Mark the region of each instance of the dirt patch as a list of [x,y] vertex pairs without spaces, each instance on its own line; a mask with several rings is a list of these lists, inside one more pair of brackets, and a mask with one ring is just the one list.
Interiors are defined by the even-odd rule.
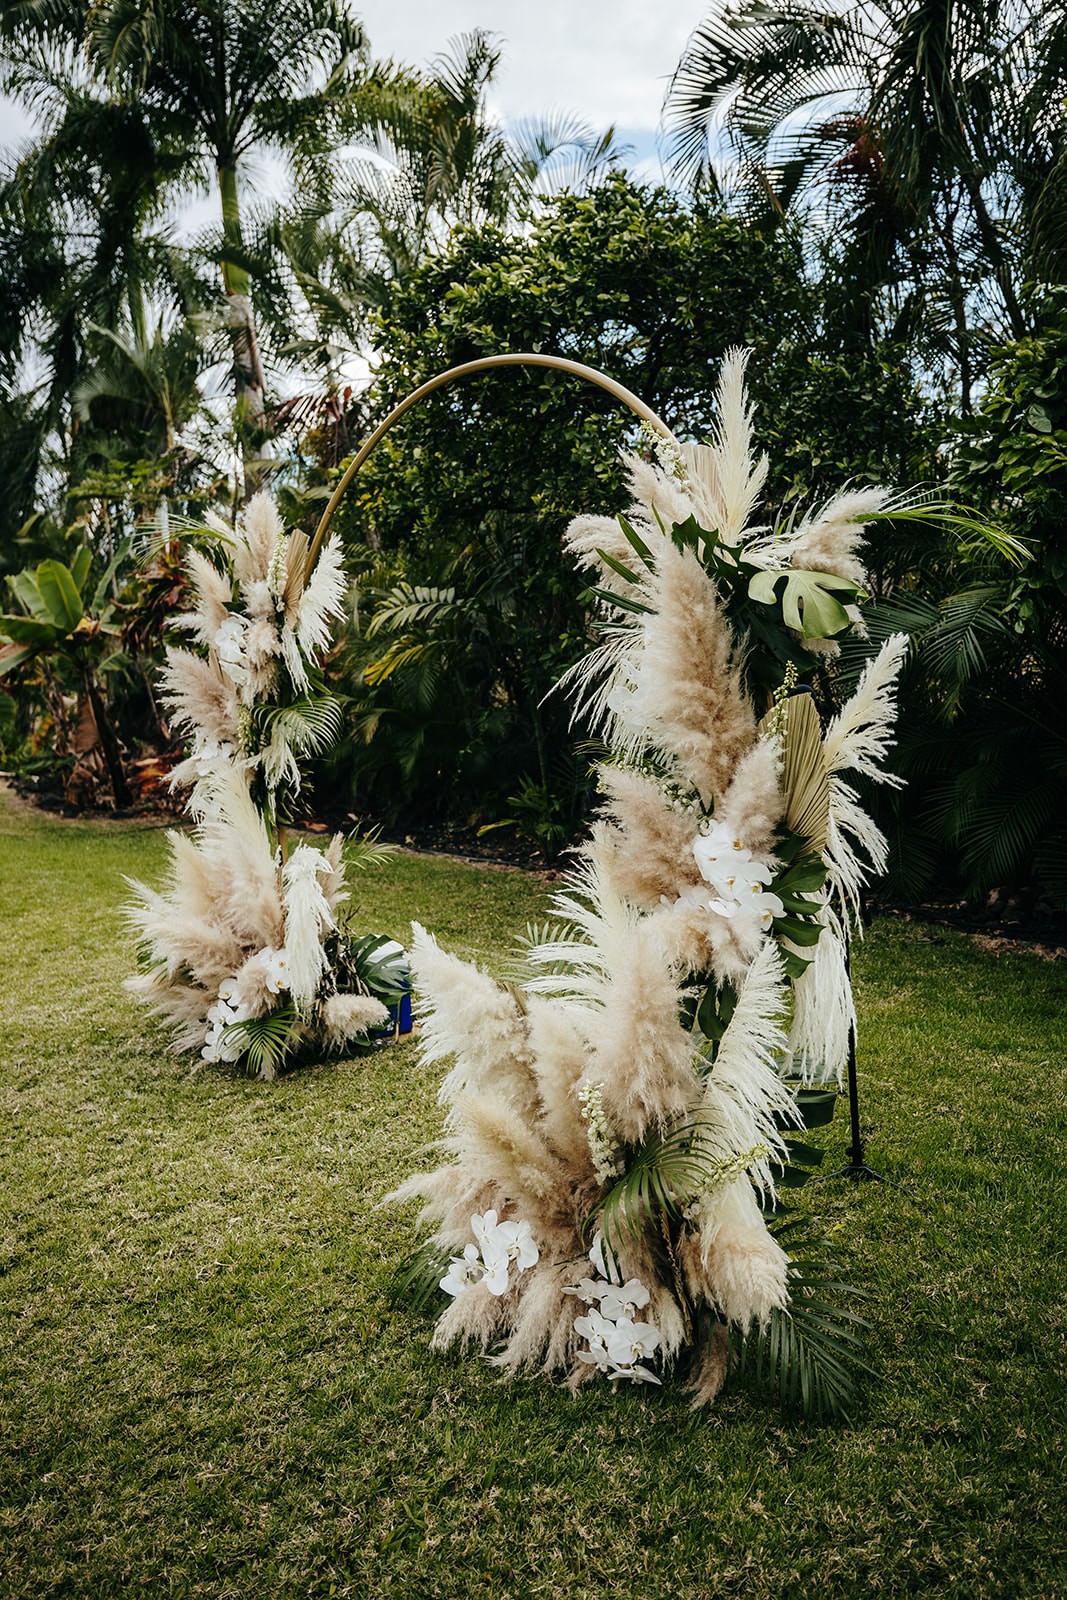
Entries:
[[1007,922],[990,915],[986,908],[958,904],[947,906],[940,904],[901,906],[879,902],[870,907],[873,914],[903,921],[953,929],[966,935],[977,948],[994,955],[1026,953],[1047,961],[1067,960],[1067,914],[1051,908],[1038,910]]

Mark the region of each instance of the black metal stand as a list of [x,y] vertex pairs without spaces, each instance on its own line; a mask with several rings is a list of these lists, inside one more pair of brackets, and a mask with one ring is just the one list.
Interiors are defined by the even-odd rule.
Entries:
[[[861,1132],[856,1061],[856,1037],[854,1021],[849,1028],[847,1073],[850,1113],[851,1144],[846,1152],[847,1158],[845,1165],[836,1173],[826,1175],[832,1177],[849,1178],[856,1182],[873,1181],[885,1184],[888,1180],[866,1163],[864,1146]],[[850,958],[850,941],[846,930],[845,949],[845,965],[847,974],[851,979]]]

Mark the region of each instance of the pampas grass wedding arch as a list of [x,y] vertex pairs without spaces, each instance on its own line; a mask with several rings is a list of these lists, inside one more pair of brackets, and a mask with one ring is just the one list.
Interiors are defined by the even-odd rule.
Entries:
[[555,922],[528,938],[523,971],[506,984],[450,954],[416,924],[410,953],[424,1061],[440,1069],[446,1130],[437,1165],[406,1180],[391,1198],[419,1201],[424,1237],[408,1285],[442,1299],[433,1342],[478,1347],[507,1374],[536,1370],[582,1381],[657,1383],[678,1370],[699,1404],[713,1401],[732,1366],[742,1367],[812,1414],[842,1414],[853,1401],[861,1321],[828,1287],[826,1270],[774,1220],[779,1186],[804,1163],[804,1100],[842,1077],[855,1020],[846,949],[866,875],[884,867],[886,842],[861,805],[856,779],[883,780],[905,638],[887,640],[844,703],[834,700],[833,660],[845,635],[861,628],[866,528],[897,508],[887,489],[850,487],[804,516],[760,520],[767,459],[755,456],[742,350],[722,362],[714,437],[707,444],[681,444],[640,399],[599,372],[559,357],[528,353],[487,358],[444,372],[409,395],[375,430],[340,479],[312,541],[282,531],[270,504],[253,501],[220,563],[189,556],[198,605],[186,622],[200,651],[171,652],[164,686],[194,746],[177,779],[188,784],[197,837],[173,836],[172,883],[162,896],[137,885],[133,916],[148,968],[133,984],[173,1022],[179,1044],[211,1054],[248,1048],[249,1028],[338,1047],[381,1022],[390,971],[336,926],[343,889],[339,840],[324,851],[278,839],[284,796],[300,783],[300,758],[333,737],[337,725],[315,664],[342,603],[341,553],[328,525],[346,488],[380,438],[412,405],[448,382],[511,364],[555,368],[604,387],[639,417],[652,457],[625,456],[631,502],[625,516],[575,518],[564,545],[596,597],[598,641],[559,686],[603,740],[599,812],[555,901]]

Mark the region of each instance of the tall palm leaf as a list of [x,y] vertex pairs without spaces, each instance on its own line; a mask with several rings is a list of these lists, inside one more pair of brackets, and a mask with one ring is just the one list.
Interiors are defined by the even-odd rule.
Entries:
[[894,0],[820,8],[804,0],[768,7],[759,0],[718,7],[692,34],[665,101],[671,154],[676,173],[696,187],[729,162],[748,208],[771,218],[792,213],[830,221],[844,248],[835,252],[854,304],[882,296],[882,320],[914,315],[913,285],[920,285],[932,309],[925,328],[936,350],[952,353],[965,408],[976,373],[975,327],[999,332],[1001,320],[1017,339],[1028,325],[1016,291],[1018,240],[1010,231],[1019,190],[1018,154],[1039,111],[1024,91],[1033,78],[1033,63],[1055,31],[1053,6],[1027,15],[1010,0]]

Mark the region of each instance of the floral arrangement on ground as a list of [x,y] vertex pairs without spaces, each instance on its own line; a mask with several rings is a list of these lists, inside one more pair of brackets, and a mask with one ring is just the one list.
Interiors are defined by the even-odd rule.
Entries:
[[405,1280],[415,1298],[444,1297],[432,1342],[482,1349],[506,1375],[537,1369],[576,1384],[592,1379],[657,1385],[673,1370],[685,1376],[697,1403],[711,1402],[737,1368],[813,1416],[848,1413],[863,1370],[863,1318],[796,1218],[782,1221],[780,1190],[804,1178],[819,1155],[799,1135],[831,1110],[856,1026],[847,957],[865,878],[885,867],[885,841],[859,802],[857,777],[895,783],[884,767],[906,638],[888,639],[842,704],[833,669],[842,638],[863,630],[864,571],[859,553],[870,525],[904,504],[884,488],[849,488],[806,516],[756,521],[768,461],[754,457],[743,351],[730,353],[721,370],[715,437],[687,446],[650,427],[651,460],[627,456],[632,503],[625,517],[577,517],[565,545],[590,580],[601,638],[562,685],[605,742],[599,816],[555,900],[555,925],[530,931],[516,981],[504,983],[447,953],[416,924],[411,955],[424,1062],[449,1066],[439,1089],[447,1120],[440,1164],[405,1181],[391,1199],[420,1201],[424,1242]]
[[141,970],[127,985],[171,1025],[175,1050],[197,1052],[206,1062],[239,1062],[266,1079],[296,1052],[346,1052],[381,1038],[407,986],[406,959],[400,946],[382,936],[355,933],[350,916],[350,873],[382,859],[391,848],[369,836],[348,841],[338,833],[323,850],[306,841],[291,845],[289,829],[307,795],[302,762],[336,738],[341,709],[324,685],[322,663],[347,590],[339,543],[332,537],[310,569],[308,538],[299,530],[285,532],[271,499],[259,494],[231,527],[219,518],[187,533],[186,570],[196,605],[174,623],[190,635],[193,648],[168,648],[161,688],[173,725],[190,739],[189,755],[173,772],[172,785],[184,791],[194,834],[171,831],[169,881],[161,891],[130,879],[134,897],[126,912],[138,945]]

